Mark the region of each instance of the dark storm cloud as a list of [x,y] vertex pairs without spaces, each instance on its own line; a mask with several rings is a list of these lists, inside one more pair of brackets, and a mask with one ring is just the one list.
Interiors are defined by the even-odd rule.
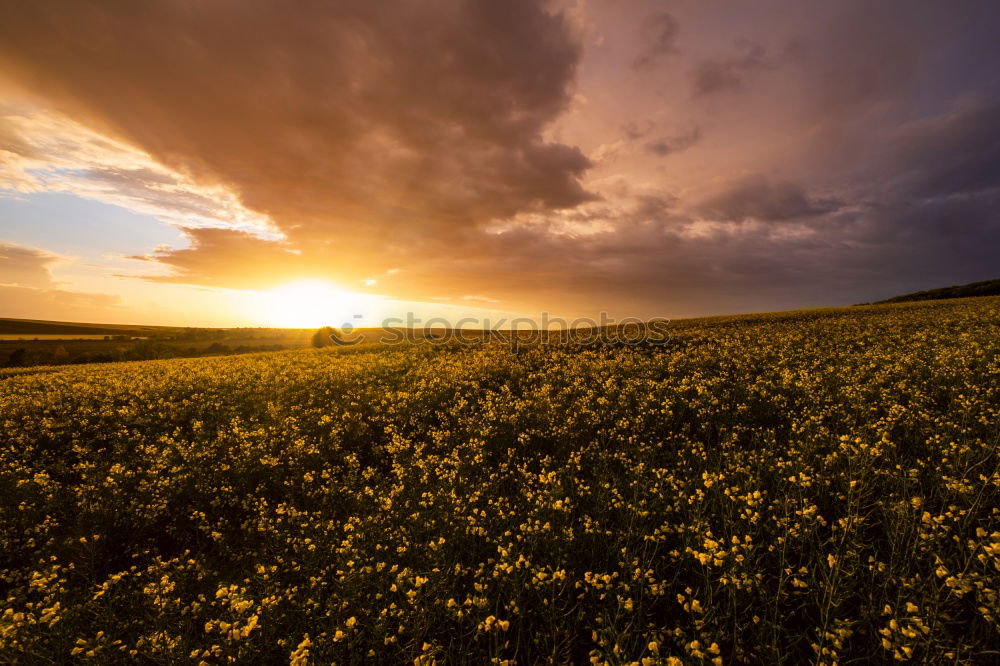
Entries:
[[688,149],[695,144],[701,139],[702,135],[700,127],[695,126],[676,135],[658,138],[645,144],[646,150],[658,156],[662,157]]
[[[461,270],[465,276],[463,287],[472,293],[495,295],[544,310],[554,300],[558,300],[561,312],[580,314],[607,311],[617,316],[670,316],[744,310],[765,292],[777,307],[794,305],[818,260],[832,248],[821,239],[797,239],[776,237],[756,229],[733,225],[719,233],[691,234],[691,219],[655,202],[637,201],[625,209],[611,213],[613,221],[605,231],[575,237],[550,234],[541,228],[519,228],[482,241],[479,249],[493,258],[490,270],[481,270],[482,257],[430,258],[393,278],[425,291],[448,286],[440,277],[448,271]],[[392,288],[396,283],[390,279],[385,283]]]
[[884,280],[899,287],[880,285],[873,298],[887,297],[901,291],[994,278],[998,275],[997,250],[1000,246],[1000,103],[964,99],[942,114],[904,124],[890,130],[865,174],[878,184],[863,188],[869,198],[861,206],[857,224],[849,231],[861,247],[878,248]]
[[80,121],[136,145],[170,167],[203,182],[231,187],[249,208],[269,215],[289,236],[338,238],[347,262],[360,225],[371,244],[392,243],[399,228],[442,237],[495,218],[573,206],[591,198],[578,181],[591,164],[577,148],[544,140],[542,132],[567,106],[581,49],[564,19],[527,0],[498,3],[460,0],[385,3],[364,1],[290,4],[276,0],[223,0],[196,4],[178,1],[84,3],[54,2],[0,5],[0,66],[3,72]]
[[810,196],[799,184],[784,182],[774,182],[759,176],[740,181],[725,191],[703,202],[698,208],[699,213],[709,219],[727,222],[741,222],[749,219],[778,222],[789,221],[818,216],[833,212],[843,205],[835,198]]
[[[690,160],[719,147],[711,145],[732,123],[734,139],[760,136],[759,161],[730,166],[728,159],[742,154],[720,151],[704,173],[711,182],[682,181],[676,190],[605,190],[606,199],[541,212],[542,223],[512,226],[498,235],[470,225],[451,225],[446,236],[430,224],[410,224],[405,215],[394,227],[395,243],[367,248],[367,229],[340,228],[336,237],[317,235],[295,260],[315,266],[334,264],[337,240],[358,233],[352,243],[372,266],[402,268],[378,283],[392,294],[415,299],[456,289],[544,309],[554,307],[591,313],[600,309],[644,316],[704,313],[859,302],[928,287],[996,277],[995,248],[1000,247],[997,102],[1000,88],[990,68],[975,69],[980,61],[1000,58],[1000,48],[982,26],[1000,24],[997,16],[969,3],[947,8],[901,4],[874,8],[868,2],[831,5],[805,27],[749,32],[733,53],[695,55],[676,52],[670,39],[657,57],[683,74],[694,70],[695,100],[682,92],[671,97],[671,115],[657,113],[665,98],[655,97],[644,107],[625,97],[618,102],[635,117],[657,119],[610,126],[613,133],[649,150],[661,139],[672,152],[669,173],[683,175]],[[685,133],[664,131],[667,124],[694,117],[707,129],[696,150],[681,152],[670,140]],[[718,117],[697,117],[702,99],[740,89],[740,106]],[[788,133],[800,142],[770,162],[771,141]],[[221,255],[224,246],[245,245],[243,237],[219,238],[213,250],[205,241],[202,256]],[[287,247],[259,246],[273,266],[286,261]],[[527,181],[515,188],[522,192],[545,173],[522,169]],[[189,265],[191,275],[212,270],[209,262]],[[648,173],[621,175],[647,181]],[[323,228],[307,222],[301,232]],[[769,87],[754,85],[767,74]]]
[[890,181],[900,196],[923,199],[955,195],[966,195],[1000,187],[1000,102],[988,102],[969,100],[957,105],[955,109],[939,116],[907,124],[889,133],[888,161],[880,164],[889,170]]
[[658,59],[664,56],[676,53],[676,40],[680,30],[679,22],[672,14],[665,12],[659,12],[648,17],[642,21],[639,27],[640,39],[643,45],[643,49],[633,62],[633,68],[640,69],[651,67]]
[[742,90],[746,81],[757,72],[772,70],[801,56],[803,49],[802,45],[795,41],[789,42],[780,53],[773,55],[769,53],[767,48],[761,45],[743,40],[738,46],[738,52],[734,55],[718,59],[701,61],[692,72],[693,93],[695,97],[707,96],[723,92]]
[[471,254],[455,257],[428,257],[396,276],[404,290],[410,285],[415,292],[447,288],[446,273],[462,271],[464,289],[545,310],[556,299],[563,313],[590,314],[605,310],[617,316],[685,316],[754,310],[763,297],[771,310],[841,305],[884,298],[919,287],[989,278],[995,271],[995,250],[1000,235],[995,208],[1000,202],[994,197],[974,203],[941,202],[937,205],[837,213],[816,218],[793,234],[782,233],[788,226],[753,222],[723,225],[699,233],[695,220],[667,205],[638,201],[622,210],[606,210],[610,226],[604,231],[577,237],[551,234],[542,228],[517,229],[479,242],[476,250],[490,257],[488,270],[483,270],[483,255]]
[[642,138],[650,133],[655,127],[655,123],[649,120],[640,123],[633,121],[629,121],[623,124],[621,128],[623,135],[630,140],[634,140]]
[[700,63],[692,74],[692,83],[695,96],[703,96],[725,91],[732,91],[741,89],[747,76],[754,71],[773,67],[772,63],[766,58],[767,53],[765,47],[755,44],[745,45],[743,52],[735,56],[718,60],[707,60]]

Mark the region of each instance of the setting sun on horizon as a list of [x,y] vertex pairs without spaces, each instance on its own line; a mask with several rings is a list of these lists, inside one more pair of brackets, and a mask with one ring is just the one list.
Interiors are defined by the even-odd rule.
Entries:
[[252,309],[247,314],[249,319],[257,320],[267,326],[290,328],[315,328],[323,326],[343,327],[347,326],[358,327],[372,315],[382,298],[348,291],[327,280],[315,279],[305,279],[290,282],[262,292],[258,292],[259,296],[248,298]]

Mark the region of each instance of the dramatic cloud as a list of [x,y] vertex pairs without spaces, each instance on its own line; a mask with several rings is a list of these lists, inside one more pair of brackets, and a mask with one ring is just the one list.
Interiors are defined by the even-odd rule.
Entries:
[[364,226],[364,245],[393,243],[400,228],[444,236],[465,227],[526,211],[568,208],[590,198],[578,180],[591,164],[577,148],[545,140],[543,129],[567,107],[580,48],[563,19],[526,0],[499,3],[455,0],[391,3],[354,2],[312,3],[294,10],[279,0],[226,0],[194,4],[166,0],[133,4],[41,3],[0,8],[0,66],[17,81],[42,94],[59,109],[136,146],[175,171],[191,175],[198,183],[228,187],[251,209],[270,216],[284,232],[310,242],[318,233],[341,246],[344,264],[358,244],[357,226]]
[[642,138],[648,135],[655,127],[655,123],[648,119],[642,123],[631,120],[622,125],[622,131],[625,137],[630,140],[634,140]]
[[801,186],[793,183],[774,183],[758,176],[741,181],[717,196],[711,198],[699,206],[699,213],[710,219],[727,222],[740,222],[750,219],[761,221],[780,222],[818,216],[836,211],[842,204],[834,198],[810,197]]
[[888,137],[888,160],[879,162],[879,166],[886,168],[889,181],[900,196],[924,199],[957,195],[971,195],[1000,187],[1000,101],[987,102],[968,100],[960,103],[952,110],[942,115],[913,122],[891,131]]
[[28,287],[32,288],[49,286],[52,281],[48,266],[59,258],[36,249],[7,244],[0,244],[0,285]]
[[3,307],[2,315],[8,317],[28,316],[40,310],[64,313],[67,319],[75,315],[93,317],[96,312],[106,316],[109,309],[117,306],[121,300],[116,296],[103,294],[83,293],[65,289],[53,279],[50,269],[54,264],[64,260],[57,256],[35,248],[0,242],[0,303]]
[[679,23],[674,16],[666,12],[659,12],[646,18],[639,26],[640,37],[644,47],[642,51],[633,62],[633,67],[640,69],[650,67],[659,58],[676,52],[675,42],[679,31]]
[[695,126],[687,130],[672,136],[662,137],[649,142],[645,146],[648,151],[658,156],[662,157],[685,150],[691,147],[701,139],[701,129]]
[[224,188],[198,185],[189,178],[165,168],[143,152],[121,142],[110,139],[59,114],[49,111],[0,104],[0,188],[24,194],[43,191],[62,191],[115,204],[153,215],[168,223],[183,226],[219,226],[240,229],[267,236],[279,235],[270,220],[245,208],[231,192]]
[[1000,83],[993,64],[1000,61],[1000,9],[976,0],[948,3],[764,0],[753,3],[664,3],[556,0],[550,2],[457,0],[297,3],[262,0],[108,2],[52,2],[0,4],[0,84],[8,103],[0,116],[0,189],[69,191],[147,212],[186,231],[189,247],[136,248],[135,255],[160,271],[152,280],[222,287],[259,288],[302,277],[330,278],[347,288],[399,298],[502,304],[517,309],[665,316],[858,302],[921,288],[997,277],[992,249],[1000,246]]
[[304,260],[300,252],[294,251],[284,243],[268,241],[247,233],[228,229],[190,228],[183,230],[191,242],[190,247],[177,249],[167,247],[159,248],[151,254],[136,256],[129,258],[156,262],[174,269],[170,275],[149,277],[152,281],[170,282],[250,289],[259,289],[273,286],[273,275],[280,275],[288,279],[311,277],[324,271],[324,267]]
[[773,69],[779,62],[768,57],[767,51],[761,44],[742,44],[742,52],[734,56],[719,60],[708,60],[700,63],[692,74],[694,93],[697,97],[725,91],[741,90],[746,78],[755,71]]

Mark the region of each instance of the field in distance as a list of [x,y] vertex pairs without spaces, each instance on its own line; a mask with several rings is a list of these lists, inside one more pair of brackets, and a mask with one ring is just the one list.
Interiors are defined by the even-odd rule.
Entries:
[[291,349],[308,346],[314,330],[269,328],[201,328],[65,322],[0,318],[0,367],[23,367],[203,356]]
[[57,663],[86,658],[103,663],[607,663],[611,664],[992,663],[1000,649],[1000,297],[687,320],[671,323],[669,345],[561,344],[556,338],[513,352],[509,344],[373,345],[228,356],[7,370],[0,382],[0,660],[17,663]]
[[[59,365],[226,355],[294,349],[314,346],[317,329],[253,328],[205,328],[101,324],[0,318],[0,369]],[[354,330],[348,335],[341,335],[350,342],[346,346],[394,341],[403,342],[445,337],[446,331],[430,329],[393,329],[368,328]],[[482,331],[464,331],[466,337],[483,335]],[[333,346],[329,339],[323,339],[322,344]]]

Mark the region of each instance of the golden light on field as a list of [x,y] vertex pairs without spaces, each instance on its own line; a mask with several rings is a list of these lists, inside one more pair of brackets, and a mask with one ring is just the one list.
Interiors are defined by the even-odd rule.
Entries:
[[260,293],[260,298],[255,300],[254,307],[259,309],[256,317],[268,326],[287,328],[310,328],[324,326],[342,327],[346,324],[358,326],[363,315],[372,307],[377,297],[350,292],[329,281],[318,279],[308,279],[288,283]]

